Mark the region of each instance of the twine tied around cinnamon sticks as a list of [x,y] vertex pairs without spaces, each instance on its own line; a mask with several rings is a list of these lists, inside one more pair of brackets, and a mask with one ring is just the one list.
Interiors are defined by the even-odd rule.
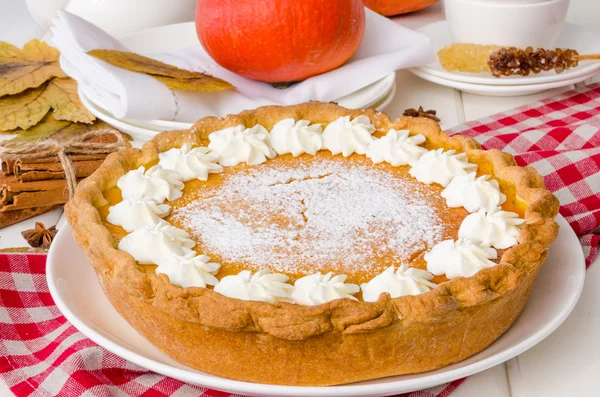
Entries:
[[[7,141],[0,143],[0,157],[4,160],[34,160],[57,156],[62,166],[64,172],[70,199],[74,196],[77,180],[76,174],[70,156],[75,155],[98,154],[108,154],[119,150],[125,147],[125,141],[122,134],[113,129],[108,128],[89,131],[65,140],[61,142],[53,138],[49,138],[34,142],[12,141]],[[108,135],[112,135],[117,139],[113,142],[99,141],[94,141],[94,138]]]

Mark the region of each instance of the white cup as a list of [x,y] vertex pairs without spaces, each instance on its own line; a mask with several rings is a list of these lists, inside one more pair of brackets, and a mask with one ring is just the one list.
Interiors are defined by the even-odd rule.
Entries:
[[98,26],[113,36],[117,37],[140,30],[175,23],[193,21],[195,17],[195,10],[196,0],[26,0],[28,8],[33,18],[42,26],[49,28],[52,19],[58,9],[64,9]]
[[523,48],[530,46],[537,48],[552,48],[560,35],[563,27],[570,0],[445,0],[445,11],[451,33],[455,42],[490,45],[511,46]]

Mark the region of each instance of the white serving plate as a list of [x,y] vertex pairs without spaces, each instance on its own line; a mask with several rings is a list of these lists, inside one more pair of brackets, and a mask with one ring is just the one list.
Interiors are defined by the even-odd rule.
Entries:
[[[590,62],[582,61],[578,67],[557,74],[553,71],[544,72],[527,76],[515,76],[496,78],[489,73],[468,73],[455,71],[451,72],[445,71],[437,59],[436,61],[428,65],[411,69],[411,71],[425,73],[444,80],[473,84],[500,86],[523,85],[555,83],[559,81],[573,80],[579,77],[592,75],[600,71],[600,62]],[[574,24],[566,23],[555,47],[576,49],[580,54],[587,54],[600,53],[600,34]],[[450,32],[447,21],[439,21],[423,27],[417,31],[430,37],[435,51],[436,52],[455,41]]]
[[586,75],[578,76],[570,79],[548,82],[539,84],[517,85],[497,85],[475,84],[441,78],[420,70],[413,69],[411,72],[425,80],[466,92],[478,95],[504,97],[511,97],[529,95],[545,91],[550,89],[569,86],[591,78],[599,72],[593,71]]
[[[133,52],[140,53],[147,53],[170,52],[190,46],[198,44],[194,22],[188,22],[147,29],[120,37],[120,42]],[[166,120],[142,120],[118,119],[113,116],[100,104],[94,102],[80,90],[79,94],[84,104],[95,116],[116,128],[131,135],[139,140],[148,140],[158,132],[169,130],[187,129],[193,124]],[[395,73],[391,73],[382,79],[350,94],[335,100],[341,106],[353,109],[362,109],[372,107],[382,110],[391,102],[395,93]]]
[[157,349],[129,325],[113,308],[103,293],[92,268],[81,249],[75,243],[70,226],[61,228],[49,252],[47,264],[47,276],[50,292],[57,306],[65,316],[79,331],[104,348],[144,368],[193,384],[234,393],[254,395],[303,396],[380,396],[398,394],[434,386],[480,372],[517,356],[541,341],[550,334],[565,320],[576,304],[583,287],[585,275],[585,261],[579,240],[565,220],[560,216],[556,219],[561,228],[557,239],[550,248],[548,258],[539,275],[523,313],[505,334],[485,350],[461,362],[437,370],[424,373],[391,377],[340,386],[322,387],[304,387],[282,386],[243,382],[222,378],[195,370],[178,363]]

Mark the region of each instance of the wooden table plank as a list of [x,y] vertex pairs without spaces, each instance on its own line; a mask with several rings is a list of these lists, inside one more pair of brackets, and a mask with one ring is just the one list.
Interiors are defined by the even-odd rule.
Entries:
[[499,365],[483,372],[469,377],[462,383],[460,387],[451,394],[451,397],[477,397],[481,396],[490,397],[511,397],[508,384],[506,370],[504,365]]
[[424,80],[407,71],[398,71],[396,77],[396,82],[397,86],[395,98],[385,110],[392,118],[400,117],[405,109],[410,108],[417,108],[422,105],[425,109],[435,109],[441,121],[442,128],[449,128],[460,123],[462,116],[462,106],[459,93],[454,89],[438,85]]

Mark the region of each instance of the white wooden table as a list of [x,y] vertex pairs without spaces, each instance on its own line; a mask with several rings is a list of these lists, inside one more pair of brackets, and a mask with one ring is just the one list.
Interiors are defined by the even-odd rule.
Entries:
[[[574,311],[564,324],[548,338],[527,352],[503,364],[468,378],[451,397],[531,397],[600,396],[600,304],[600,262],[599,257],[588,271],[586,283],[582,296]],[[399,117],[404,109],[421,105],[429,109],[437,109],[443,127],[447,128],[466,121],[476,119],[563,92],[573,87],[552,90],[530,96],[514,97],[486,97],[465,93],[425,81],[405,71],[398,71],[397,76],[397,95],[386,111],[393,117]],[[20,46],[30,39],[44,34],[28,14],[23,0],[0,0],[0,40]],[[49,226],[58,223],[59,230],[65,221],[62,210],[58,209],[37,217],[0,230],[0,248],[25,246],[19,232],[33,226],[36,220]],[[573,0],[568,15],[568,21],[600,32],[600,0]],[[443,19],[443,6],[439,4],[424,11],[407,16],[395,18],[395,21],[413,29]],[[6,386],[0,383],[0,396],[11,395]]]

